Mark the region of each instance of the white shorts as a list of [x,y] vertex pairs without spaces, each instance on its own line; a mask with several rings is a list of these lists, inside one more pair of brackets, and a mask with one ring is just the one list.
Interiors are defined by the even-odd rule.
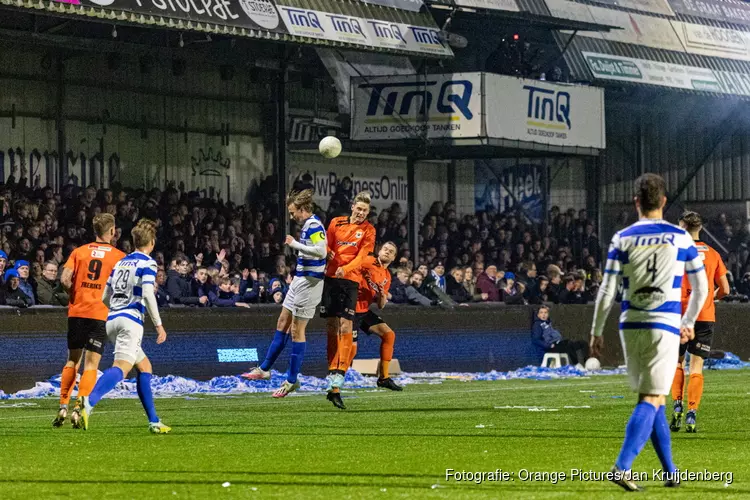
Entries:
[[141,347],[141,343],[143,335],[143,326],[130,319],[123,317],[120,317],[107,321],[106,328],[108,339],[114,346],[114,359],[126,361],[134,365],[144,360],[146,356]]
[[292,282],[283,303],[283,307],[291,311],[293,316],[304,319],[312,319],[315,315],[316,309],[321,301],[325,280],[306,276],[304,277],[295,277]]
[[679,355],[680,336],[671,332],[661,330],[641,329],[619,331],[627,365],[627,369],[632,389],[641,394],[665,395],[670,393]]

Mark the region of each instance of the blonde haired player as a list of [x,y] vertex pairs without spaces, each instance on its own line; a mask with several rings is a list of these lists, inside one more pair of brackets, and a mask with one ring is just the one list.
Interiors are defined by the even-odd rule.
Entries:
[[[638,394],[638,402],[627,424],[622,448],[608,479],[630,492],[642,489],[633,481],[631,470],[633,462],[650,437],[667,477],[666,486],[676,486],[679,482],[671,455],[671,438],[665,411],[665,395],[670,392],[679,346],[694,336],[694,324],[708,293],[704,267],[691,237],[685,230],[663,220],[663,210],[666,203],[666,186],[663,178],[654,174],[644,174],[635,181],[634,202],[639,215],[638,222],[614,234],[608,253],[604,279],[597,298],[590,340],[592,355],[596,358],[603,345],[603,329],[621,278],[623,287],[619,330],[631,385]],[[686,274],[693,290],[684,316],[680,300],[682,276]]]
[[[697,318],[695,326],[695,337],[687,343],[680,346],[679,359],[672,386],[673,415],[670,427],[671,431],[679,431],[682,424],[685,377],[683,365],[686,352],[690,352],[690,376],[687,390],[688,398],[688,412],[685,418],[686,432],[697,433],[696,416],[703,392],[703,368],[704,360],[710,353],[715,322],[715,301],[729,294],[730,288],[726,275],[727,270],[718,252],[699,239],[703,224],[701,216],[697,212],[687,211],[680,217],[679,225],[690,233],[705,267],[708,285],[708,296]],[[689,281],[682,279],[682,300],[683,312],[687,309],[688,301],[693,292]]]
[[306,348],[306,327],[310,319],[314,317],[316,309],[320,302],[323,291],[327,249],[326,236],[322,222],[313,213],[313,191],[308,189],[303,191],[290,193],[287,198],[288,211],[291,218],[303,226],[299,243],[290,235],[286,236],[285,244],[298,252],[298,256],[295,276],[283,303],[283,307],[278,319],[274,337],[262,364],[241,376],[251,380],[269,379],[271,368],[287,343],[291,332],[292,348],[286,380],[272,396],[281,399],[299,388],[298,377]]
[[[67,345],[68,349],[68,357],[62,372],[60,391],[60,407],[57,415],[53,422],[53,427],[62,427],[67,416],[69,402],[81,360],[85,351],[84,370],[79,383],[78,396],[88,396],[97,381],[98,368],[106,341],[106,322],[108,310],[101,300],[108,277],[114,266],[125,254],[111,245],[115,232],[115,217],[108,213],[103,213],[95,216],[93,220],[93,229],[97,240],[73,251],[63,267],[61,282],[69,295]],[[70,417],[73,428],[80,428],[80,407],[75,407]]]
[[327,399],[339,409],[345,409],[340,393],[340,388],[343,384],[345,374],[349,366],[353,341],[353,327],[362,265],[365,259],[374,249],[376,237],[376,230],[367,220],[370,211],[371,197],[368,192],[360,192],[355,196],[351,208],[351,215],[338,217],[331,220],[327,233],[328,249],[329,253],[321,307],[321,317],[326,318],[328,339],[327,350],[329,367]]
[[151,389],[152,365],[141,348],[144,315],[147,310],[158,333],[157,345],[166,341],[167,335],[161,321],[155,296],[154,285],[157,272],[157,264],[150,256],[156,241],[156,223],[147,219],[141,219],[131,232],[136,251],[130,254],[117,263],[108,280],[103,299],[110,307],[106,328],[109,339],[115,346],[113,366],[103,373],[90,395],[79,398],[83,428],[88,431],[90,416],[96,404],[124,378],[134,366],[138,370],[137,385],[138,395],[148,416],[150,432],[157,434],[167,433],[172,429],[160,422],[155,410]]

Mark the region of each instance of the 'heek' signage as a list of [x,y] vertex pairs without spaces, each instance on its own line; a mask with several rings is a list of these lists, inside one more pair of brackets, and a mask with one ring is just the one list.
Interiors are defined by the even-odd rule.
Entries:
[[199,22],[242,27],[248,29],[259,29],[272,32],[287,33],[286,29],[272,0],[64,0],[65,3],[73,3],[147,15]]

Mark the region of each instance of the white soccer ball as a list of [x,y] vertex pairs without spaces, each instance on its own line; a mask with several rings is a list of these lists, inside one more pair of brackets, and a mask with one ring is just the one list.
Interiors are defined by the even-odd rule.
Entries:
[[596,358],[595,357],[591,357],[586,360],[585,365],[586,370],[591,371],[596,371],[600,369],[601,369],[601,365],[600,361]]
[[319,151],[322,156],[328,159],[336,158],[340,154],[342,150],[342,146],[340,141],[337,137],[331,136],[327,136],[322,139],[319,144]]

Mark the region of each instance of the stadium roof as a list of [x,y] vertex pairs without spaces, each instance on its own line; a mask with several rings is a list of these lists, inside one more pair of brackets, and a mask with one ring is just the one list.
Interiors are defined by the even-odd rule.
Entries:
[[[146,2],[132,2],[120,0],[0,0],[0,9],[4,8],[69,17],[78,16],[87,18],[94,22],[131,24],[149,27],[163,28],[292,43],[307,44],[404,55],[413,55],[429,58],[444,58],[453,56],[449,48],[439,51],[424,50],[416,44],[386,44],[348,42],[345,37],[336,38],[328,35],[306,36],[299,33],[295,34],[286,28],[284,21],[279,22],[277,28],[267,29],[243,16],[234,21],[223,21],[213,14],[197,15],[193,12],[186,14],[176,9],[173,13],[148,7]],[[411,27],[423,27],[434,31],[438,29],[435,20],[425,8],[421,12],[399,9],[361,1],[321,0],[275,0],[279,9],[289,8],[354,17],[366,22],[370,20],[401,25],[403,31]],[[241,14],[239,0],[226,0],[217,4],[214,11],[228,5]]]
[[437,9],[451,9],[458,13],[479,13],[484,16],[491,16],[493,22],[511,24],[518,26],[531,25],[552,30],[601,31],[619,30],[620,27],[577,20],[553,17],[546,8],[542,8],[532,3],[536,0],[517,0],[518,10],[505,10],[501,8],[483,8],[474,6],[470,7],[462,4],[461,0],[426,0],[427,4]]
[[576,36],[570,41],[570,35],[561,33],[556,35],[562,47],[570,42],[564,57],[570,71],[570,80],[579,81],[596,82],[600,84],[621,86],[625,84],[635,85],[666,90],[679,91],[702,95],[713,95],[725,97],[728,93],[750,100],[750,96],[742,93],[750,92],[750,88],[733,92],[712,89],[712,84],[696,84],[695,88],[679,88],[675,86],[650,84],[644,81],[629,81],[604,79],[593,73],[587,61],[586,53],[594,53],[598,55],[609,55],[634,60],[644,60],[685,67],[706,69],[715,75],[746,75],[750,75],[750,62],[732,59],[717,58],[659,49],[592,38]]

